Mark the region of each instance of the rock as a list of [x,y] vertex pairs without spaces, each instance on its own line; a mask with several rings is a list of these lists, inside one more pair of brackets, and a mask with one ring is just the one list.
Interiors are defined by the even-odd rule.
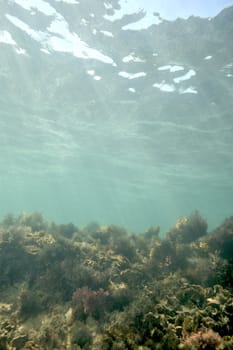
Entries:
[[13,347],[17,350],[19,350],[23,348],[25,344],[28,340],[28,336],[26,335],[20,335],[13,338],[11,343]]

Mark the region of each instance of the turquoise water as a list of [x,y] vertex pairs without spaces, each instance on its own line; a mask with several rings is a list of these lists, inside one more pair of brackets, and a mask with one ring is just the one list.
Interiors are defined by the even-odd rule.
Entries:
[[191,17],[187,19],[170,22],[158,18],[155,24],[143,30],[131,30],[130,25],[140,21],[142,14],[121,19],[107,18],[118,10],[114,4],[110,9],[96,4],[91,9],[78,4],[46,2],[39,3],[14,1],[1,6],[0,47],[1,110],[0,115],[0,191],[1,195],[0,214],[40,211],[49,220],[63,223],[72,222],[82,227],[93,221],[103,224],[110,223],[126,226],[130,230],[141,232],[151,225],[160,225],[163,233],[180,217],[197,209],[208,221],[210,229],[218,225],[228,216],[232,215],[233,199],[233,158],[232,117],[233,71],[232,44],[231,40],[233,11],[230,7],[211,20]]
[[232,195],[228,192],[214,191],[202,187],[192,188],[192,192],[180,193],[174,189],[163,189],[155,187],[152,191],[140,191],[130,192],[132,188],[126,186],[122,187],[110,186],[106,189],[106,184],[99,179],[92,180],[89,178],[83,177],[78,178],[74,175],[64,177],[61,179],[46,177],[48,178],[41,179],[35,176],[32,178],[22,177],[19,182],[13,185],[11,183],[11,178],[2,182],[1,187],[1,215],[10,212],[17,214],[23,211],[31,212],[36,211],[42,212],[47,219],[62,223],[74,222],[81,227],[93,221],[103,224],[108,223],[112,223],[125,226],[131,230],[138,232],[144,231],[149,225],[160,225],[162,231],[166,230],[176,222],[177,218],[183,215],[188,215],[197,208],[208,221],[210,229],[220,224],[226,216],[231,216]]

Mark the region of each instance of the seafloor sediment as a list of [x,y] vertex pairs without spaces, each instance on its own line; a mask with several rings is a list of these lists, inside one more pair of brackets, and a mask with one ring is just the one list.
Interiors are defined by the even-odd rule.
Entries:
[[94,223],[82,229],[72,224],[60,225],[46,222],[39,213],[23,214],[16,218],[11,215],[6,215],[0,225],[0,350],[37,350],[55,349],[74,350],[82,349],[91,350],[158,350],[233,349],[233,216],[212,232],[207,233],[207,223],[197,211],[188,217],[183,217],[161,238],[159,234],[159,227],[151,227],[143,234],[134,234],[114,225],[100,226]]

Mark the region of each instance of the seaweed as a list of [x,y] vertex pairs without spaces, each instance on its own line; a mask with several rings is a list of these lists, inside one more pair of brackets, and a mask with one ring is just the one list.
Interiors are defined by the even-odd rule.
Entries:
[[212,232],[207,233],[207,223],[197,211],[188,216],[180,218],[164,237],[159,237],[159,227],[151,227],[143,233],[135,235],[123,228],[112,225],[101,226],[93,223],[81,229],[72,224],[57,225],[46,221],[40,213],[24,214],[15,217],[11,214],[4,216],[0,229],[0,349],[7,350],[13,348],[22,349],[111,350],[126,349],[133,350],[220,349],[233,349],[233,332],[232,243],[233,222],[232,217]]

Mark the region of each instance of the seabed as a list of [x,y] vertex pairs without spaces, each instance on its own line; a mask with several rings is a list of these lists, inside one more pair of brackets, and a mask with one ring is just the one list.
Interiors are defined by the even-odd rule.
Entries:
[[233,217],[228,218],[217,228],[211,232],[207,232],[207,222],[197,211],[188,216],[180,218],[162,238],[159,234],[159,227],[151,227],[141,234],[134,234],[121,227],[112,225],[100,226],[94,223],[80,229],[73,224],[61,225],[47,222],[40,213],[22,214],[18,217],[9,214],[4,217],[0,225],[0,350],[45,350],[55,349],[76,350],[80,349],[93,350],[158,350],[233,349]]

